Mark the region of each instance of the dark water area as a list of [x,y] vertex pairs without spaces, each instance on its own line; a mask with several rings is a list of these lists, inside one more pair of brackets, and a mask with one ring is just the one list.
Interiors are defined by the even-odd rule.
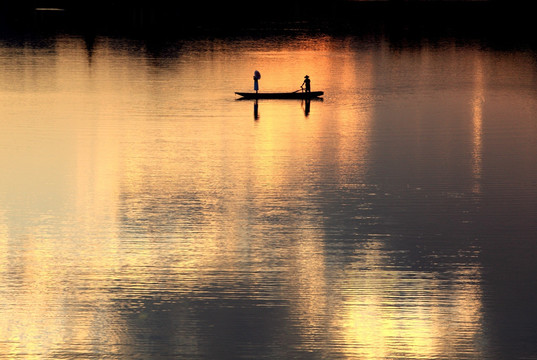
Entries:
[[[397,3],[306,2],[240,3],[189,8],[155,2],[74,3],[52,2],[2,3],[0,46],[0,270],[0,359],[44,358],[335,359],[537,359],[537,165],[537,61],[527,5],[501,2]],[[315,89],[326,91],[323,101],[237,101],[233,91],[251,91],[254,69],[262,71],[261,91],[294,91],[307,73]]]
[[0,28],[5,31],[10,29],[32,31],[63,31],[93,34],[115,34],[157,37],[169,37],[224,34],[262,36],[278,31],[299,30],[321,31],[325,33],[384,33],[394,38],[415,40],[425,37],[430,38],[452,36],[480,39],[491,45],[504,46],[536,45],[533,34],[536,30],[531,3],[523,1],[348,1],[342,0],[330,1],[278,0],[267,3],[258,1],[198,2],[173,2],[160,0],[150,1],[74,1],[58,0],[36,1],[3,2],[0,8]]

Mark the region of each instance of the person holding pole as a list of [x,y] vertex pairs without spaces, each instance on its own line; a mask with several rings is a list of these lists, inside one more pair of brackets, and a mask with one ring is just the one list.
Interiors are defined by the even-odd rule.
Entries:
[[311,82],[308,75],[306,75],[305,78],[304,82],[302,83],[301,87],[303,90],[305,86],[305,92],[311,92],[311,87],[310,82]]

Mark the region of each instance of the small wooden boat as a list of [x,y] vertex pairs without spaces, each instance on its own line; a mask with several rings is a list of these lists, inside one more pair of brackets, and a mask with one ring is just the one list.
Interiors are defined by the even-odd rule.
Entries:
[[305,92],[296,91],[294,92],[289,92],[267,93],[243,92],[235,92],[235,94],[240,96],[245,99],[308,99],[317,98],[323,95],[324,93],[323,91],[319,91]]

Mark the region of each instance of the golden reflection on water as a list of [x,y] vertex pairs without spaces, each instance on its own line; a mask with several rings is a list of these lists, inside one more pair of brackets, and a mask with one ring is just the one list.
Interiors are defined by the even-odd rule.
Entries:
[[[382,83],[378,62],[386,50],[361,51],[324,36],[298,45],[281,45],[253,51],[222,44],[180,51],[175,57],[160,60],[136,50],[121,50],[105,44],[94,50],[88,63],[80,40],[59,42],[53,52],[36,56],[40,66],[22,66],[2,77],[2,107],[5,111],[2,166],[12,169],[0,192],[6,201],[0,209],[0,249],[3,313],[0,320],[0,352],[12,358],[42,358],[42,354],[85,354],[89,352],[130,355],[136,348],[136,333],[155,329],[130,329],[154,315],[144,307],[155,298],[168,302],[233,300],[280,301],[286,306],[285,331],[298,333],[299,343],[290,345],[305,351],[322,348],[349,358],[432,358],[464,353],[479,354],[483,349],[472,341],[483,336],[481,274],[476,262],[455,267],[443,278],[442,272],[395,268],[389,257],[390,234],[368,234],[366,214],[360,213],[382,194],[375,194],[367,176],[373,163],[371,152],[377,86]],[[307,72],[312,78],[314,88],[332,88],[323,102],[311,102],[308,117],[299,101],[259,101],[259,121],[252,121],[252,103],[233,100],[233,91],[250,87],[250,72],[260,64],[262,90],[294,90]],[[484,70],[479,56],[475,62],[471,125],[474,192],[481,192]],[[345,218],[337,226],[364,220],[348,234],[328,222],[339,216]],[[432,68],[440,56],[423,50],[418,64]],[[400,66],[416,67],[414,55],[399,54]],[[21,74],[23,81],[16,86],[10,82]],[[194,329],[192,337],[202,336],[204,329]],[[348,204],[354,205],[350,214],[341,210]],[[239,290],[241,285],[252,290],[245,295]],[[418,86],[428,86],[425,77]]]
[[484,80],[484,73],[482,61],[481,57],[476,57],[475,61],[476,65],[475,74],[475,91],[472,103],[473,117],[472,115],[473,131],[473,148],[472,152],[473,170],[475,181],[473,191],[478,194],[481,192],[482,164],[482,151],[483,143],[482,145],[483,113],[483,105],[485,101],[485,96],[484,91],[485,87]]
[[345,284],[342,288],[353,288],[361,290],[349,296],[342,305],[340,318],[342,330],[345,335],[345,348],[349,356],[370,359],[391,358],[401,356],[408,358],[436,358],[452,353],[453,349],[462,348],[469,345],[480,347],[475,341],[475,337],[481,330],[482,304],[479,285],[469,279],[480,278],[473,269],[457,274],[464,286],[451,286],[440,282],[432,287],[431,274],[375,270],[382,267],[382,256],[366,260],[368,268],[373,270],[352,269],[345,274],[346,278],[353,279],[354,284]]

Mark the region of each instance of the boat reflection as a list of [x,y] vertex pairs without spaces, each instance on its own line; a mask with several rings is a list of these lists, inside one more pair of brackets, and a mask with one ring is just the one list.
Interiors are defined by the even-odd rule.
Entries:
[[[305,99],[301,101],[301,107],[304,113],[304,116],[307,117],[310,115],[311,107],[311,102],[314,101],[321,102],[324,100],[321,98],[318,98],[314,99]],[[259,100],[255,98],[253,106],[253,116],[255,121],[257,121],[260,119],[259,104]],[[252,100],[250,99],[239,98],[238,101],[245,100]]]

